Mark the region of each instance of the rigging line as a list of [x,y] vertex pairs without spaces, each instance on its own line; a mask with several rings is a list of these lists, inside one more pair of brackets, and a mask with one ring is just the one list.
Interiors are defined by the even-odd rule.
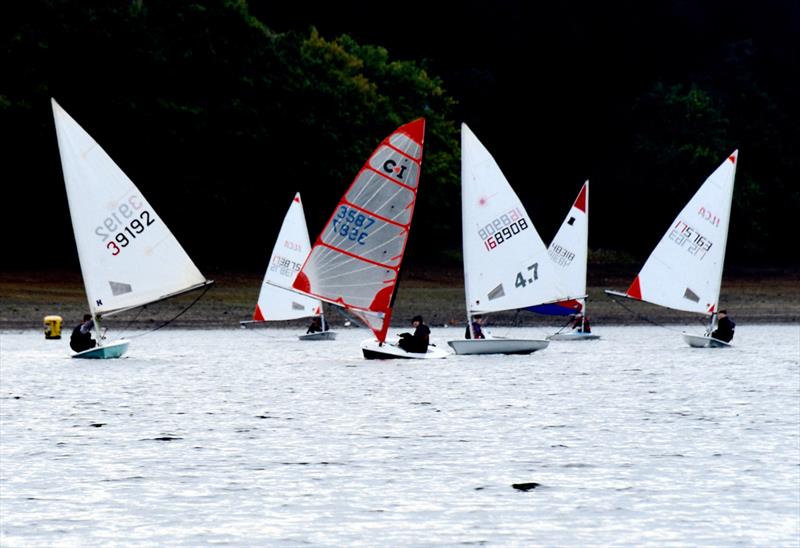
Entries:
[[650,319],[643,315],[637,313],[619,301],[610,297],[612,301],[619,305],[635,317],[653,325],[659,327],[675,332],[682,333],[682,331],[672,328],[654,321]]
[[182,310],[172,318],[166,321],[160,325],[151,330],[129,337],[127,338],[131,339],[143,336],[154,332],[168,325],[177,319],[195,305],[207,292],[211,288],[211,284],[206,284],[204,288],[203,292],[190,304]]
[[345,311],[342,307],[336,306],[338,307],[333,307],[335,311],[346,319],[364,328],[370,329],[368,325],[365,325],[365,323],[354,317],[352,317],[348,314]]

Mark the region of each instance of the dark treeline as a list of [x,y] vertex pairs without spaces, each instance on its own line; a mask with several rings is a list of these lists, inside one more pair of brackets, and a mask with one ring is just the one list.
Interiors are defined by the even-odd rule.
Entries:
[[624,257],[642,260],[701,182],[733,149],[740,148],[728,260],[741,264],[783,264],[797,260],[794,219],[800,211],[800,116],[800,8],[791,1],[618,3],[573,2],[566,6],[519,1],[295,3],[227,1],[140,0],[109,2],[34,0],[19,3],[0,20],[3,76],[0,91],[0,120],[4,173],[3,247],[6,269],[77,264],[49,104],[52,95],[96,139],[145,194],[202,269],[263,269],[291,196],[301,190],[313,239],[372,148],[398,125],[424,115],[428,121],[423,176],[408,258],[418,264],[456,262],[460,252],[458,123],[465,121],[491,150],[532,215],[545,242],[552,237],[584,179],[592,179],[590,245],[597,260]]

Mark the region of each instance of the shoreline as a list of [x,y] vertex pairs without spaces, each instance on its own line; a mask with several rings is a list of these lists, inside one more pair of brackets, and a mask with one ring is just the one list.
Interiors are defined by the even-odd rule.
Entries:
[[[87,308],[85,294],[79,271],[30,272],[3,273],[0,277],[0,330],[41,329],[44,316],[53,314],[63,317],[62,332],[78,323]],[[796,270],[783,271],[767,270],[732,274],[724,279],[721,294],[721,307],[727,308],[737,324],[797,323],[800,319],[800,276]],[[403,272],[391,323],[396,327],[406,325],[412,316],[420,313],[431,326],[464,326],[466,321],[462,271],[439,269]],[[260,273],[219,273],[209,277],[217,281],[204,297],[169,326],[184,328],[239,328],[239,321],[251,320],[262,278]],[[594,325],[639,325],[651,322],[666,324],[702,324],[706,321],[702,315],[675,311],[646,303],[626,301],[619,305],[603,293],[603,288],[625,290],[633,276],[624,271],[633,269],[609,268],[590,269],[588,314]],[[194,301],[200,293],[193,292],[169,300],[107,318],[104,324],[111,328],[148,329],[171,319]],[[486,314],[489,326],[560,326],[567,322],[566,317],[540,315],[524,312]],[[341,326],[347,319],[332,306],[326,308],[326,318],[333,327]],[[308,319],[276,323],[275,327],[306,326]]]

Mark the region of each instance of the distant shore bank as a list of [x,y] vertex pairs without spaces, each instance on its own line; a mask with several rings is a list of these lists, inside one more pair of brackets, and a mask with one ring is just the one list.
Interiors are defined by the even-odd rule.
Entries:
[[[44,315],[56,314],[63,317],[65,329],[76,323],[87,310],[86,298],[79,272],[11,272],[0,275],[0,329],[18,329],[41,328]],[[797,271],[749,271],[726,276],[722,286],[721,306],[727,308],[737,323],[791,323],[800,321],[800,278]],[[466,318],[462,274],[459,270],[430,269],[403,273],[391,324],[398,327],[408,323],[413,315],[422,314],[430,325],[463,326]],[[217,282],[196,304],[170,324],[174,327],[195,328],[239,327],[239,321],[251,319],[262,279],[262,275],[245,273],[219,273],[210,277]],[[591,268],[588,311],[594,325],[633,325],[651,322],[670,324],[702,324],[702,317],[634,301],[614,302],[602,292],[606,288],[625,290],[635,274],[620,273],[619,269]],[[200,293],[191,293],[174,299],[108,318],[108,327],[149,328],[171,319],[194,301]],[[566,318],[514,312],[489,315],[489,325],[559,326],[567,322]],[[341,325],[347,318],[331,310],[327,316],[332,325]],[[306,325],[307,319],[278,325]]]

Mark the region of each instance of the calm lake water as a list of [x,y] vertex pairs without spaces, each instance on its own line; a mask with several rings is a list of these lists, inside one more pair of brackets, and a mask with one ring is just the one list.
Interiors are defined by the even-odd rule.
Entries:
[[[344,330],[336,342],[299,343],[291,330],[164,330],[134,339],[127,359],[107,361],[70,360],[67,341],[45,341],[41,332],[0,332],[0,542],[4,547],[117,545],[420,546],[434,545],[561,546],[742,546],[797,547],[800,540],[800,326],[739,326],[733,349],[709,350],[684,347],[678,333],[659,327],[596,327],[600,342],[553,342],[548,349],[529,356],[453,356],[441,361],[364,361],[357,344],[368,335],[364,330]],[[543,337],[543,330],[503,329],[494,334]],[[437,328],[432,337],[441,344],[464,330]],[[523,493],[510,485],[534,481],[541,486]]]

